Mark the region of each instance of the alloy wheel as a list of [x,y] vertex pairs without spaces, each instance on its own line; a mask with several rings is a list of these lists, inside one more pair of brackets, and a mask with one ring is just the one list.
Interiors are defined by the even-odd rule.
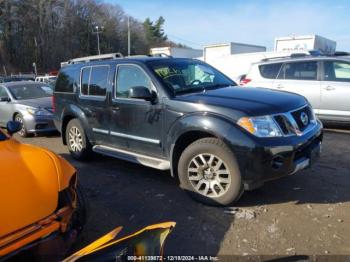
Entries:
[[83,142],[82,135],[80,131],[77,127],[73,126],[69,131],[69,142],[70,148],[71,148],[73,152],[81,152],[83,148]]
[[24,136],[26,133],[26,132],[23,119],[22,118],[22,117],[17,115],[15,119],[15,121],[20,123],[21,124],[21,128],[18,132],[18,133],[20,136]]
[[189,164],[188,169],[188,177],[190,182],[192,186],[196,191],[198,193],[207,197],[215,198],[224,195],[228,190],[230,186],[231,182],[231,177],[230,172],[223,160],[214,154],[204,153],[205,154],[200,154],[193,157]]

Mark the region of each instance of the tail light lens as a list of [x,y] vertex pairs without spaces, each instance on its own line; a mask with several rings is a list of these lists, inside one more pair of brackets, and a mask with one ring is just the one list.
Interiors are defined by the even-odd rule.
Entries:
[[241,78],[240,85],[243,86],[249,83],[250,81],[251,83],[251,79],[245,78],[243,78],[242,80]]
[[53,95],[52,98],[52,111],[55,112],[55,99]]

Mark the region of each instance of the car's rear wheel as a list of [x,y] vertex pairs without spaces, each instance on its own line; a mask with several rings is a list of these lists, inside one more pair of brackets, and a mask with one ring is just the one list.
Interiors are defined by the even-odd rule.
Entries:
[[21,129],[17,132],[20,136],[25,137],[29,137],[30,135],[27,130],[24,120],[22,115],[18,113],[18,114],[15,115],[14,119],[15,121],[20,123],[21,125]]
[[178,167],[178,173],[181,186],[184,189],[194,198],[206,204],[217,205],[227,205],[239,199],[243,192],[243,188],[241,176],[237,162],[232,151],[228,148],[224,142],[216,138],[204,138],[196,141],[191,144],[185,149],[180,157]]
[[92,151],[91,146],[79,120],[77,119],[72,119],[68,124],[66,130],[66,135],[65,133],[66,138],[67,146],[70,152],[73,157],[74,158],[78,160],[86,160],[91,155]]

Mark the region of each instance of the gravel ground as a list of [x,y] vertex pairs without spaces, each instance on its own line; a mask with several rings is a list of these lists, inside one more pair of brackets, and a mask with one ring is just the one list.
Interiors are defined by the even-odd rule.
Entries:
[[[179,188],[168,172],[163,172],[108,157],[98,156],[88,163],[77,162],[71,158],[58,136],[41,136],[19,140],[45,147],[65,157],[77,168],[80,180],[87,194],[90,206],[90,216],[84,232],[82,242],[78,243],[77,248],[81,247],[118,226],[124,226],[124,233],[131,232],[149,224],[165,221],[174,221],[178,224],[166,242],[165,254],[182,255],[209,255],[232,259],[232,255],[249,256],[253,259],[260,258],[256,256],[282,256],[303,255],[307,256],[324,255],[321,260],[336,260],[330,255],[349,255],[336,258],[341,260],[350,258],[350,134],[349,130],[330,130],[325,132],[321,159],[311,168],[291,176],[267,183],[261,188],[244,194],[240,201],[233,208],[208,207],[194,201]],[[247,257],[234,257],[239,260]]]

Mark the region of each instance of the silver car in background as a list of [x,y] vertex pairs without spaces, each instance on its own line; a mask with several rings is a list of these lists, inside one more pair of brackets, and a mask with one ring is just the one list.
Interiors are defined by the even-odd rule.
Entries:
[[240,84],[244,86],[261,87],[296,93],[302,95],[308,99],[317,115],[321,120],[342,123],[350,123],[350,56],[321,56],[299,55],[294,57],[271,59],[265,59],[258,63],[252,65],[248,74],[241,80]]
[[17,82],[0,83],[0,126],[5,126],[8,121],[13,120],[22,123],[22,129],[18,132],[21,136],[25,137],[35,133],[55,131],[56,129],[53,122],[52,95],[52,89],[48,84],[29,81],[23,81]]

